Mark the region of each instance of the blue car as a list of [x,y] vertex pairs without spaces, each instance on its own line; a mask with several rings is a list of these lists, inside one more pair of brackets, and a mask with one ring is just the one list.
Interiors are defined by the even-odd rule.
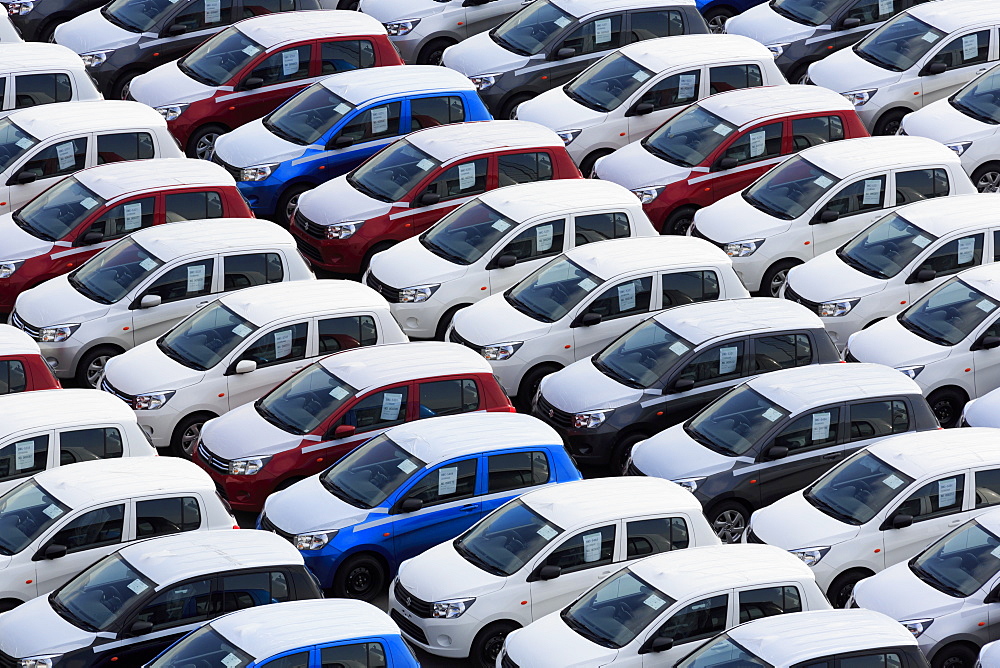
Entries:
[[335,596],[371,600],[384,590],[401,563],[435,545],[454,538],[505,502],[537,486],[582,479],[557,432],[541,421],[528,415],[505,413],[472,413],[421,420],[398,426],[367,441],[324,472],[305,479],[267,498],[257,528],[277,533],[293,542],[324,589],[332,589]]
[[366,69],[334,74],[304,89],[269,114],[220,137],[216,142],[213,160],[227,169],[234,177],[255,215],[287,224],[302,193],[353,169],[389,143],[412,131],[445,124],[493,119],[469,79],[453,70],[432,66],[404,66]]
[[696,0],[697,8],[702,14],[711,32],[716,33],[721,33],[729,19],[756,5],[762,4],[767,0]]

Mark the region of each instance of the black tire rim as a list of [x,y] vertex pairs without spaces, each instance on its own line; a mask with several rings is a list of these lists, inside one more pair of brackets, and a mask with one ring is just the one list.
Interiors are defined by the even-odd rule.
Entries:
[[374,592],[378,585],[380,579],[378,574],[369,565],[358,565],[351,569],[347,575],[346,580],[346,587],[348,596],[355,598],[367,600]]
[[896,135],[901,126],[901,118],[889,120],[883,125],[879,134],[885,136]]
[[849,600],[857,583],[862,578],[855,578],[843,584],[835,593],[834,599],[832,602],[835,608],[841,609],[846,607]]
[[443,54],[444,48],[436,48],[427,55],[426,60],[426,64],[436,66],[442,66]]
[[693,222],[693,214],[687,214],[674,220],[670,226],[669,233],[677,235],[686,235]]
[[975,664],[969,663],[964,657],[953,655],[944,660],[941,664],[941,668],[971,668]]
[[939,399],[933,403],[932,409],[939,422],[943,426],[950,426],[954,420],[957,412],[954,402],[949,399]]
[[485,666],[494,666],[497,658],[503,646],[504,641],[509,632],[508,630],[503,632],[494,634],[487,639],[483,646],[481,661]]

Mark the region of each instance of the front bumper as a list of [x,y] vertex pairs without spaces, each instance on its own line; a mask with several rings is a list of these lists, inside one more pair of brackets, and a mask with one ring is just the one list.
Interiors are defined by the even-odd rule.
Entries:
[[304,232],[298,224],[292,224],[290,228],[300,252],[313,266],[324,270],[340,274],[359,274],[362,267],[364,252],[364,248],[358,248],[353,238],[342,240],[322,239]]
[[39,342],[39,347],[43,357],[49,365],[56,377],[60,379],[70,379],[75,376],[77,364],[87,342],[76,341],[71,337],[62,343],[45,343]]
[[411,303],[390,303],[390,310],[394,318],[398,323],[405,334],[411,339],[432,339],[436,336],[438,323],[451,305],[437,301],[433,296],[426,301],[417,304]]
[[481,627],[481,621],[470,614],[474,606],[456,619],[423,618],[404,607],[395,597],[395,581],[390,588],[388,599],[390,615],[400,627],[407,641],[434,655],[456,659],[468,658],[471,645]]
[[212,463],[211,458],[205,458],[200,447],[192,455],[193,461],[206,471],[215,484],[218,491],[229,503],[234,510],[253,512],[259,512],[263,507],[265,499],[275,490],[279,481],[269,473],[267,464],[256,475],[234,475],[224,474]]
[[170,407],[169,403],[159,409],[135,411],[139,425],[146,432],[155,448],[169,448],[173,432],[182,416],[176,409]]
[[258,217],[269,219],[274,215],[279,197],[285,185],[284,181],[280,181],[272,176],[262,181],[239,181],[237,176],[237,186],[241,194],[247,201],[254,215]]

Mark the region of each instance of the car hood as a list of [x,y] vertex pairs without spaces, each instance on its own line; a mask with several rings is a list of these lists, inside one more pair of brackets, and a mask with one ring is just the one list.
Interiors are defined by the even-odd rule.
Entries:
[[362,0],[357,9],[383,23],[394,21],[422,18],[441,13],[450,8],[448,3],[444,4],[436,0],[408,0],[404,3],[400,3],[399,0]]
[[[409,592],[422,600],[432,602],[467,597],[474,597],[491,593],[503,588],[507,578],[488,573],[464,559],[454,548],[453,541],[449,540],[433,547],[421,554],[402,563],[399,569],[399,582]],[[445,572],[447,577],[440,577]]]
[[113,50],[134,44],[139,41],[141,34],[129,31],[117,26],[106,19],[99,8],[87,12],[57,27],[54,34],[55,42],[69,48],[79,54],[103,50]]
[[639,140],[625,146],[598,161],[595,167],[595,171],[598,178],[616,183],[630,189],[654,185],[664,185],[686,180],[692,173],[692,169],[671,163],[655,156],[644,148]]
[[860,607],[883,613],[898,621],[934,618],[958,611],[963,605],[966,599],[950,596],[922,581],[911,571],[907,561],[893,565],[872,577],[863,580],[855,585],[854,593],[855,601]]
[[227,459],[271,456],[294,448],[300,444],[305,437],[287,432],[264,420],[257,412],[253,402],[242,405],[218,418],[212,419],[206,423],[201,433],[202,442],[212,453]]
[[[264,511],[269,521],[283,531],[294,534],[299,534],[320,531],[330,531],[358,524],[373,516],[378,517],[387,516],[387,508],[362,509],[349,504],[336,497],[324,488],[318,474],[302,480],[279,492],[274,493],[265,499]],[[303,508],[309,508],[308,514],[303,512]]]
[[293,159],[302,155],[308,147],[287,141],[270,132],[263,124],[263,119],[257,119],[223,135],[216,140],[215,149],[216,155],[225,162],[236,167],[246,167],[278,163]]
[[700,209],[695,213],[694,224],[699,232],[713,241],[721,243],[759,238],[766,238],[786,231],[794,221],[781,220],[759,210],[743,200],[742,193],[734,193],[705,208]]
[[379,280],[392,287],[400,288],[428,284],[441,283],[460,278],[468,272],[468,266],[456,264],[433,253],[423,246],[418,237],[412,237],[372,257],[370,265],[372,274]]
[[749,8],[726,22],[726,33],[749,37],[765,45],[784,44],[809,38],[817,32],[817,28],[796,22],[772,10],[768,3]]
[[972,141],[997,134],[998,126],[985,123],[963,113],[954,107],[947,98],[933,103],[904,117],[903,128],[908,135],[927,137],[943,143],[951,143],[961,141]]
[[590,357],[576,362],[543,379],[540,388],[546,400],[558,409],[572,413],[594,410],[614,408],[639,402],[643,395],[643,390],[625,386],[606,375],[595,367]]
[[949,356],[952,348],[934,343],[923,338],[906,329],[892,316],[884,319],[865,329],[855,333],[848,340],[848,347],[852,355],[861,362],[877,363],[892,367],[897,367],[926,364],[942,360]]
[[453,321],[455,331],[468,341],[478,345],[513,342],[523,342],[543,335],[552,329],[553,324],[540,322],[516,310],[507,303],[503,294],[491,296],[456,313]]
[[193,385],[201,381],[208,372],[192,369],[169,358],[158,349],[156,339],[142,344],[118,356],[112,357],[107,364],[105,375],[108,382],[116,389],[124,393],[133,395],[161,391],[173,391]]
[[582,129],[600,124],[608,118],[609,113],[590,109],[568,97],[561,86],[521,103],[517,109],[517,120],[533,122],[550,128],[555,131],[560,131],[572,129]]
[[472,36],[459,43],[449,47],[444,52],[442,64],[467,76],[474,76],[484,74],[509,72],[525,66],[531,61],[531,57],[518,55],[503,48],[494,41],[486,31]]
[[850,47],[836,52],[809,66],[809,77],[814,84],[828,88],[838,93],[876,88],[899,81],[904,73],[886,70],[857,56]]
[[53,248],[54,244],[39,238],[23,230],[14,223],[12,214],[8,213],[0,216],[0,236],[3,240],[2,248],[0,248],[0,261],[28,259],[48,252]]
[[360,221],[367,220],[388,214],[394,208],[404,208],[405,204],[399,206],[374,199],[351,186],[347,179],[347,175],[342,175],[305,193],[299,199],[298,209],[310,220],[319,224],[330,224],[345,221]]
[[963,414],[969,426],[986,427],[1000,427],[1000,394],[1000,390],[994,390],[980,397],[971,400],[965,405]]
[[619,651],[604,647],[588,640],[568,627],[560,616],[561,612],[554,612],[535,621],[527,627],[517,630],[508,635],[505,642],[505,650],[512,661],[522,668],[550,668],[558,654],[558,665],[564,668],[591,668],[608,664],[616,658]]
[[134,78],[129,85],[129,93],[135,100],[155,108],[160,106],[190,103],[210,97],[218,89],[195,80],[182,72],[178,66],[177,61],[172,61]]
[[16,299],[15,308],[24,321],[35,326],[44,326],[68,323],[81,323],[101,318],[109,312],[111,305],[100,304],[81,294],[69,284],[67,275],[61,275],[44,282],[20,294]]
[[683,424],[673,426],[651,438],[636,445],[632,452],[632,462],[643,474],[669,480],[710,475],[733,469],[736,462],[747,458],[725,456],[713,451],[690,438],[684,430]]
[[52,609],[47,596],[41,596],[25,603],[14,610],[0,615],[0,650],[12,657],[25,658],[42,655],[59,654],[89,646],[98,634],[86,631],[70,623],[61,617]]
[[789,550],[817,546],[830,546],[852,539],[859,533],[861,527],[842,522],[820,511],[809,503],[801,491],[789,495],[762,509],[755,511],[752,517],[750,526],[754,534],[765,543]]
[[809,301],[822,302],[838,299],[851,299],[866,296],[880,292],[886,288],[887,281],[860,272],[846,264],[836,255],[836,249],[821,254],[803,264],[791,269],[788,276],[788,285],[795,293]]

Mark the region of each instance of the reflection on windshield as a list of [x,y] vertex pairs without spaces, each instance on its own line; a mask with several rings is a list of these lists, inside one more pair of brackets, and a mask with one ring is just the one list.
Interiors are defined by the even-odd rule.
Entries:
[[950,101],[953,107],[965,114],[979,121],[993,125],[1000,124],[1000,67],[995,67],[971,82],[953,96]]
[[163,263],[130,238],[127,237],[114,245],[99,253],[68,275],[68,281],[72,287],[85,296],[100,303],[109,304],[119,301]]
[[884,69],[900,72],[907,70],[923,57],[945,34],[945,33],[910,15],[903,13],[876,30],[854,48],[855,52],[864,59]]
[[192,78],[208,85],[217,86],[227,82],[257,55],[263,51],[264,47],[247,37],[235,27],[229,27],[207,40],[178,62],[179,69]]
[[622,104],[646,81],[652,76],[653,72],[643,67],[620,52],[616,52],[597,62],[564,87],[567,96],[585,106],[603,112],[610,112]]
[[[190,668],[199,667],[222,668],[242,668],[254,661],[254,657],[248,654],[230,642],[209,625],[205,625],[185,636],[174,644],[154,661],[146,666],[150,668]],[[280,660],[273,665],[283,665]]]
[[1000,537],[984,528],[976,521],[972,520],[934,543],[910,562],[911,571],[924,582],[949,595],[963,598],[971,595],[991,581],[1000,571]]
[[363,508],[372,508],[378,506],[413,475],[422,471],[425,463],[396,445],[388,436],[382,434],[366,442],[354,450],[321,475],[319,480],[330,493],[353,505]]
[[296,434],[306,434],[311,432],[354,396],[357,390],[330,373],[320,362],[316,362],[306,369],[285,381],[256,403],[257,412],[265,419],[281,429]]
[[11,555],[19,552],[27,547],[44,531],[70,509],[63,504],[31,479],[8,492],[0,498],[0,555]]
[[449,214],[420,237],[421,244],[430,251],[443,258],[461,265],[468,265],[477,261],[515,226],[515,222],[483,203],[477,197]]
[[541,51],[554,35],[570,24],[574,20],[571,16],[547,0],[537,0],[522,9],[492,31],[490,35],[497,44],[520,55],[534,55]]
[[855,0],[772,0],[770,5],[774,11],[797,22],[808,25],[817,26],[827,23],[846,5]]
[[101,13],[113,23],[121,27],[134,32],[145,32],[157,25],[159,21],[175,7],[176,0],[114,0],[101,9]]
[[563,532],[561,528],[546,520],[531,509],[520,500],[513,500],[454,541],[455,550],[472,564],[494,575],[510,576],[519,570],[557,536]]
[[320,140],[330,129],[355,108],[342,98],[328,90],[322,83],[316,83],[303,90],[274,111],[263,118],[262,124],[275,135],[288,141],[302,145],[312,144]]
[[0,122],[0,171],[4,171],[29,149],[37,144],[38,140],[21,129],[7,118],[2,118]]
[[676,600],[648,584],[626,568],[584,595],[560,615],[569,627],[587,639],[600,645],[617,649],[625,646],[633,640],[668,607],[674,604]]
[[396,142],[379,152],[348,175],[347,179],[350,184],[363,193],[385,202],[398,202],[428,174],[439,166],[439,162],[404,139]]
[[684,427],[689,436],[706,446],[721,453],[734,456],[744,454],[758,442],[762,436],[770,430],[776,422],[788,415],[788,411],[744,384],[723,395],[692,418]]
[[222,304],[216,301],[190,315],[157,341],[158,348],[170,358],[190,368],[203,371],[214,367],[258,327],[238,315]]
[[795,156],[779,165],[743,192],[743,199],[759,210],[783,220],[792,220],[802,215],[840,180],[814,165],[800,156]]
[[727,634],[723,634],[706,644],[676,664],[676,668],[772,668],[770,664],[753,654],[733,640]]
[[675,366],[676,362],[692,348],[692,344],[660,324],[653,318],[639,324],[592,358],[595,367],[613,379],[638,388],[648,388],[662,378]]
[[58,182],[12,215],[16,224],[35,236],[50,241],[61,239],[74,230],[91,213],[104,205],[105,200],[84,186],[74,177],[69,177]]
[[566,258],[557,258],[534,272],[505,294],[506,301],[517,310],[537,320],[544,322],[554,322],[565,316],[591,292],[604,282],[603,280]]
[[117,554],[111,554],[88,568],[50,596],[53,608],[68,621],[87,630],[97,631],[107,629],[125,609],[129,607],[133,600],[157,585],[135,569],[123,558]]
[[897,318],[900,323],[915,334],[934,343],[946,346],[955,346],[975,331],[986,318],[997,309],[997,301],[970,286],[958,278],[954,278],[930,292],[913,304]]
[[690,167],[701,164],[737,128],[718,116],[707,111],[700,106],[694,105],[681,112],[641,142],[642,147],[652,154],[674,164]]
[[839,258],[853,268],[867,275],[883,279],[887,279],[897,275],[908,265],[930,244],[938,238],[914,225],[897,213],[892,213],[879,220],[836,252]]
[[806,500],[826,514],[840,521],[854,525],[861,525],[869,521],[913,482],[913,478],[905,474],[863,449],[825,474],[803,493]]

